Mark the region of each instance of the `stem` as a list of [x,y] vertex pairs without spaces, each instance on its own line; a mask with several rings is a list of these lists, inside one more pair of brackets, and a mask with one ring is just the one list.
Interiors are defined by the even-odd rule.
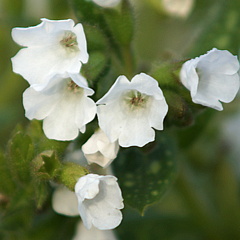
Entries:
[[125,74],[130,80],[133,77],[134,73],[134,60],[132,52],[131,46],[130,44],[126,46],[123,46],[122,50],[122,54],[124,62],[125,67],[124,71],[125,69]]

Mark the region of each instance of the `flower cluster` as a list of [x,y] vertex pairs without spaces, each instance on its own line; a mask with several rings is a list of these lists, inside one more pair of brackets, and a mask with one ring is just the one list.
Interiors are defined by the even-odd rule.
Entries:
[[[16,43],[24,47],[12,58],[13,70],[27,80],[30,86],[23,94],[23,102],[26,117],[30,120],[34,119],[43,120],[43,129],[46,136],[50,139],[65,141],[73,140],[81,133],[86,132],[86,125],[97,116],[100,129],[99,128],[81,148],[89,164],[95,163],[106,169],[116,157],[120,147],[126,147],[136,146],[141,147],[155,140],[155,130],[163,130],[163,122],[168,112],[168,104],[160,87],[157,80],[144,73],[137,74],[130,81],[126,76],[120,75],[107,93],[95,103],[90,97],[95,91],[88,86],[88,82],[81,72],[82,64],[88,63],[87,41],[81,24],[74,25],[73,20],[55,20],[42,19],[42,23],[34,27],[24,28],[13,28],[12,36]],[[66,189],[62,188],[55,192],[53,198],[53,206],[56,211],[63,214],[73,215],[80,214],[84,225],[89,229],[94,226],[101,230],[112,229],[118,226],[123,218],[120,209],[123,209],[123,201],[120,189],[114,176],[108,175],[102,176],[92,173],[78,178],[75,187],[75,193],[66,194]],[[239,88],[239,64],[237,58],[227,51],[213,49],[206,54],[188,61],[183,64],[180,74],[180,79],[183,85],[190,91],[193,102],[219,110],[223,109],[221,102],[231,102],[235,97]],[[102,1],[92,0],[101,6],[106,7],[116,6],[120,1]],[[64,199],[65,208],[57,203],[56,199]],[[67,202],[75,202],[69,207]]]

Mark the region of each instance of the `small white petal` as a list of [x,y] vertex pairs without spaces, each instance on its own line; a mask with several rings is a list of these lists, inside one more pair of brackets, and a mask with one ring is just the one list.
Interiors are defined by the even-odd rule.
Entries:
[[148,116],[146,116],[147,112],[140,112],[137,114],[136,112],[134,116],[128,115],[130,116],[126,116],[127,118],[125,124],[126,124],[123,128],[119,137],[119,145],[123,147],[137,146],[141,147],[145,145],[150,142],[154,141],[155,137],[155,133],[153,129],[151,128],[148,120]]
[[68,216],[77,216],[79,215],[78,210],[78,203],[77,198],[75,193],[69,190],[65,187],[64,186],[60,186],[55,189],[55,190],[52,197],[52,206],[55,212]]
[[40,19],[43,21],[39,25],[31,27],[25,28],[13,28],[12,31],[12,37],[15,42],[22,46],[28,47],[33,46],[35,47],[40,46],[44,46],[53,44],[55,39],[51,37],[52,36],[48,33],[54,32],[58,32],[64,30],[70,30],[73,28],[74,24],[73,20],[70,19],[66,20],[53,21],[46,19]]
[[109,8],[111,8],[116,6],[122,1],[120,0],[91,0],[94,2],[98,5],[102,7]]
[[163,130],[163,121],[168,111],[168,106],[165,100],[166,99],[158,100],[153,99],[151,105],[151,106],[147,114],[148,114],[148,118],[149,120],[150,126],[158,130]]
[[94,174],[89,174],[88,177],[81,178],[81,181],[79,181],[76,183],[75,190],[78,194],[79,191],[79,195],[82,202],[85,199],[93,199],[99,192],[99,179],[96,178]]
[[83,98],[77,103],[75,111],[76,111],[75,120],[75,122],[78,127],[83,134],[85,131],[85,125],[93,120],[96,114],[96,106],[95,102],[91,99],[86,97],[84,98]]
[[79,222],[77,226],[76,232],[74,237],[73,240],[117,240],[117,238],[115,236],[113,231],[111,230],[100,230],[94,227],[93,227],[89,230],[85,228],[82,222]]
[[158,83],[155,79],[148,75],[144,73],[140,73],[140,74],[134,76],[131,81],[131,89],[136,90],[147,95],[152,96],[157,100],[161,100],[165,98],[164,97],[161,89],[159,88]]
[[44,120],[43,125],[43,129],[46,135],[49,139],[54,139],[66,141],[74,139],[78,136],[79,132],[78,128],[75,122],[76,111],[77,99],[73,97],[74,98],[69,98],[65,97],[65,98],[59,100],[58,104]]
[[31,120],[34,118],[40,120],[46,118],[55,106],[59,97],[58,94],[54,94],[54,96],[45,95],[40,92],[35,91],[35,90],[30,87],[31,88],[26,89],[24,93],[23,94],[23,103],[25,110],[25,114],[27,118]]
[[104,104],[109,102],[116,101],[116,100],[122,93],[124,91],[128,89],[129,89],[130,83],[126,77],[124,76],[119,76],[115,82],[109,90],[102,98],[97,101],[97,104]]
[[117,102],[113,102],[106,105],[101,105],[97,106],[97,114],[100,128],[103,130],[108,137],[111,143],[112,142],[116,142],[119,137],[123,128],[123,126],[126,126],[126,118],[123,112],[119,101],[115,101]]
[[87,52],[87,43],[85,35],[82,24],[78,23],[74,28],[74,31],[73,31],[77,36],[78,42],[78,46],[80,50],[80,52],[79,56],[82,62],[83,63],[87,63],[89,58],[89,56]]

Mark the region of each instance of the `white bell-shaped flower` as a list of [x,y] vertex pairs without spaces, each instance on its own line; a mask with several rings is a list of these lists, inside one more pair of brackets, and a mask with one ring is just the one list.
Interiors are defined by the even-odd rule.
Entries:
[[107,167],[116,157],[119,149],[119,145],[117,141],[111,143],[105,133],[100,129],[98,129],[89,139],[82,147],[82,150],[85,156],[89,163],[95,163],[103,167]]
[[194,1],[196,0],[161,0],[161,3],[163,8],[166,13],[174,17],[181,17],[183,18],[188,16],[191,11],[193,7]]
[[76,194],[64,186],[60,185],[54,190],[52,198],[52,206],[55,212],[56,212],[63,215],[70,216],[77,216],[79,215],[78,208],[78,203],[77,199]]
[[96,113],[96,105],[94,101],[87,96],[93,95],[94,91],[87,86],[87,83],[85,78],[78,74],[73,74],[67,73],[63,75],[55,75],[51,78],[49,83],[45,88],[40,91],[36,91],[33,87],[29,87],[23,94],[23,102],[26,117],[31,120],[34,119],[43,120],[43,128],[44,132],[49,139],[63,140],[63,141],[75,139],[80,132],[84,133],[88,122],[92,121]]
[[86,228],[91,229],[92,225],[101,230],[107,230],[115,228],[119,225],[122,219],[122,214],[120,210],[124,207],[123,202],[121,191],[117,183],[116,177],[110,175],[102,176],[95,174],[89,174],[84,176],[79,179],[75,186],[75,192],[77,196],[78,200],[78,205],[79,213]]
[[94,227],[93,226],[90,230],[86,229],[82,222],[79,222],[77,225],[76,232],[72,240],[117,240],[117,239],[113,231],[114,230],[100,230]]
[[82,63],[87,63],[89,56],[87,52],[87,47],[86,40],[83,28],[80,23],[74,26],[74,21],[70,19],[66,20],[56,20],[41,19],[42,23],[34,27],[22,28],[14,28],[12,31],[13,40],[24,48],[19,51],[12,59],[13,71],[23,76],[35,90],[40,90],[45,87],[49,80],[49,76],[56,74],[61,74],[65,72],[79,73]]
[[107,8],[111,8],[116,6],[122,1],[120,0],[92,0],[93,2],[102,7]]
[[239,63],[237,57],[232,55],[231,53],[226,50],[219,50],[215,48],[205,54],[195,58],[188,61],[183,64],[180,74],[181,81],[186,88],[191,91],[192,102],[205,106],[213,108],[217,110],[223,110],[221,102],[229,103],[234,99],[239,89],[239,76],[238,72],[239,68]]
[[120,76],[105,96],[98,101],[97,104],[101,104],[97,107],[97,113],[100,127],[108,137],[111,142],[118,140],[120,146],[124,147],[135,146],[141,147],[155,139],[155,131],[152,129],[163,130],[163,122],[168,110],[168,106],[161,90],[158,85],[157,81],[148,75],[142,73],[137,75],[130,81],[124,76]]

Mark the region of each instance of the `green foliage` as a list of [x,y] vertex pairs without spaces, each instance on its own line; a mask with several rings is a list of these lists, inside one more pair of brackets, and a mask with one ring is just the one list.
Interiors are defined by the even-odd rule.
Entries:
[[82,72],[83,74],[89,81],[93,86],[95,81],[99,80],[100,77],[106,74],[108,71],[110,67],[107,56],[100,51],[94,51],[89,54],[90,56],[89,63],[84,66],[83,67]]
[[67,162],[62,165],[61,171],[58,177],[59,181],[69,188],[70,190],[74,191],[74,188],[79,178],[89,173],[86,169],[75,163],[69,162]]
[[142,215],[148,206],[160,200],[171,185],[175,175],[176,165],[176,150],[174,146],[174,141],[164,132],[159,134],[155,143],[150,143],[142,149],[136,148],[132,148],[122,151],[114,162],[114,171],[119,180],[119,184],[123,192],[124,203],[138,210]]
[[[22,239],[31,239],[26,237],[34,219],[36,209],[41,210],[48,200],[50,191],[49,180],[56,181],[63,183],[70,184],[66,175],[71,176],[71,187],[74,186],[78,178],[87,172],[78,165],[64,164],[60,161],[58,156],[61,156],[65,150],[67,143],[50,140],[45,137],[42,131],[41,125],[38,121],[34,121],[25,129],[18,125],[14,131],[12,137],[7,144],[6,153],[0,152],[0,206],[1,212],[0,217],[1,221],[0,230],[0,235],[1,239],[16,239],[15,236],[22,236]],[[73,183],[73,175],[75,181]]]
[[121,46],[128,46],[131,42],[133,38],[134,30],[133,16],[131,7],[128,1],[124,0],[119,11],[110,9],[104,9],[103,14],[104,18],[109,29],[115,41]]
[[8,144],[8,159],[12,175],[12,176],[19,185],[23,182],[27,182],[30,180],[29,167],[30,163],[33,158],[34,154],[34,148],[31,140],[30,137],[19,131],[12,137]]

